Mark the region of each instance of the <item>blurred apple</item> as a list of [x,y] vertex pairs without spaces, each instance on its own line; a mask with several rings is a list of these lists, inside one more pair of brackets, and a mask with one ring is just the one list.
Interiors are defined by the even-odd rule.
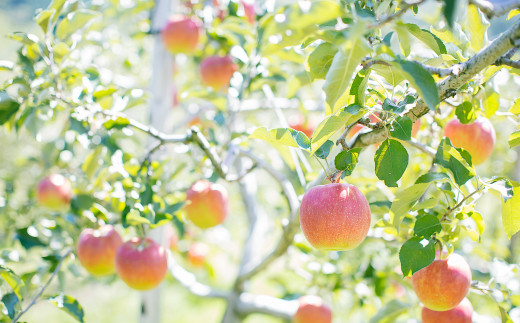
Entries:
[[37,194],[39,203],[44,206],[51,209],[56,210],[61,210],[69,207],[72,196],[72,189],[71,184],[69,180],[63,176],[59,174],[52,174],[40,181],[37,188]]
[[120,234],[110,225],[105,225],[97,229],[87,228],[81,232],[77,246],[77,255],[80,262],[89,273],[95,276],[103,276],[113,274],[115,271],[115,256],[118,248],[123,243]]
[[250,24],[254,24],[256,19],[255,2],[255,0],[241,0],[241,3],[244,9],[244,12],[247,19]]
[[288,118],[288,121],[289,127],[295,130],[303,132],[306,136],[310,138],[315,130],[315,126],[311,124],[309,120],[306,120],[306,119],[303,115],[299,114],[298,115],[294,115]]
[[200,71],[202,82],[206,85],[211,87],[216,90],[220,90],[229,86],[229,83],[232,76],[238,69],[238,66],[233,62],[231,57],[228,55],[223,57],[219,56],[211,56],[204,59],[201,63],[200,67]]
[[199,227],[204,229],[212,227],[222,223],[225,219],[228,212],[228,195],[226,189],[222,186],[218,184],[212,183],[206,180],[199,180],[190,187],[187,192],[187,202],[185,209],[188,219]]
[[295,323],[332,323],[332,313],[329,307],[323,303],[322,299],[317,296],[308,295],[302,297],[298,299],[299,305],[297,311],[293,317],[292,322]]
[[173,54],[182,53],[188,54],[193,52],[196,48],[198,44],[200,35],[201,23],[197,18],[193,18],[181,15],[174,15],[169,20],[161,32],[163,42],[166,48]]
[[189,247],[187,255],[189,263],[193,266],[196,267],[201,267],[205,263],[207,255],[209,254],[209,248],[206,244],[199,242],[195,242]]
[[471,155],[473,164],[478,165],[484,162],[492,153],[496,138],[494,127],[489,120],[483,117],[479,117],[474,122],[467,124],[461,124],[457,117],[453,119],[444,127],[444,135],[450,139],[454,147],[466,149]]
[[450,310],[446,311],[434,311],[429,309],[425,307],[422,308],[422,323],[440,323],[444,322],[455,323],[471,323],[472,321],[473,308],[471,302],[465,297],[456,307]]

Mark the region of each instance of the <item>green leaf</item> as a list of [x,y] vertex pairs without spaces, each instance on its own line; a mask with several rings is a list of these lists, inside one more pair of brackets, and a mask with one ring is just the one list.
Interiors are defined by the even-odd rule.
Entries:
[[1,125],[7,122],[19,109],[20,105],[17,101],[10,97],[7,93],[2,91],[1,93],[0,91],[0,125]]
[[365,56],[371,51],[371,47],[365,39],[364,34],[366,31],[363,24],[358,24],[349,30],[349,35],[344,43],[335,55],[329,70],[326,76],[324,85],[323,86],[326,96],[326,100],[331,110],[327,114],[334,112],[334,108],[338,100],[345,92],[350,85],[350,83],[355,71]]
[[397,182],[403,174],[408,164],[408,154],[406,150],[399,141],[391,139],[386,139],[377,150],[374,158],[375,164],[375,171],[377,176],[380,180],[384,180],[385,184],[389,187],[397,187]]
[[455,183],[460,186],[464,184],[469,180],[475,176],[475,171],[468,163],[461,153],[462,150],[456,149],[452,146],[449,138],[444,138],[439,145],[435,158],[434,162],[439,165],[443,166],[451,171],[454,177]]
[[342,177],[351,175],[357,164],[359,159],[359,155],[361,151],[361,148],[355,148],[345,151],[341,151],[335,158],[334,162],[337,169],[343,171]]
[[79,322],[84,323],[84,311],[82,307],[76,299],[68,295],[61,294],[47,299],[57,307],[61,309],[70,315]]
[[150,183],[146,183],[145,188],[146,189],[142,192],[141,192],[139,196],[140,202],[143,206],[150,204],[152,202],[154,193],[152,189],[152,185]]
[[476,118],[477,117],[475,113],[474,112],[472,104],[468,101],[464,101],[464,102],[456,107],[456,109],[455,113],[457,117],[462,124],[467,124],[473,122]]
[[514,323],[507,311],[497,302],[497,307],[498,305],[501,316],[501,322],[504,323]]
[[[344,110],[340,110],[338,114],[327,116],[316,128],[311,138],[311,154],[313,154],[335,133],[341,128],[348,124],[350,124],[355,121],[362,117],[364,113],[363,111],[358,111],[358,113],[354,115]],[[352,108],[350,105],[347,109]]]
[[513,104],[509,110],[509,112],[514,114],[516,115],[520,114],[520,98],[517,99],[516,98]]
[[429,238],[435,233],[441,232],[442,228],[441,224],[439,220],[436,216],[429,214],[425,214],[417,218],[414,228],[415,235],[420,237]]
[[163,211],[166,213],[173,215],[177,214],[184,206],[187,203],[183,202],[180,202],[167,206],[165,210]]
[[295,130],[291,128],[277,128],[268,130],[264,127],[259,127],[253,131],[249,138],[253,138],[265,140],[271,142],[288,146],[300,148],[305,149],[309,149],[311,145],[309,138],[302,132]]
[[478,9],[475,5],[468,5],[466,8],[466,30],[470,36],[470,40],[469,44],[472,49],[477,52],[483,48],[485,44],[486,38],[486,33],[489,23],[484,17],[484,16]]
[[444,4],[443,13],[446,19],[448,26],[453,29],[454,23],[456,19],[456,14],[458,3],[457,5],[457,0],[444,0]]
[[29,234],[29,227],[25,228],[18,229],[17,228],[15,237],[21,244],[26,250],[30,249],[34,247],[44,247],[47,245],[41,241],[38,237],[37,232],[35,233]]
[[405,57],[409,56],[411,47],[410,44],[410,38],[408,30],[401,24],[396,24],[395,29],[399,39],[399,43],[401,51]]
[[24,286],[25,286],[23,280],[18,276],[10,269],[6,267],[0,266],[0,277],[11,287],[13,291],[16,295],[18,299],[23,299],[22,294]]
[[15,307],[19,304],[19,299],[16,294],[12,293],[8,293],[3,295],[1,300],[2,302],[5,306],[6,307],[8,316],[12,319],[15,317],[16,311]]
[[404,313],[411,307],[410,304],[395,299],[390,300],[385,306],[380,309],[377,314],[370,319],[369,323],[393,323],[398,317]]
[[316,47],[312,53],[307,57],[306,62],[306,69],[309,73],[312,79],[325,79],[327,73],[332,63],[334,57],[337,51],[336,46],[330,43],[325,42]]
[[100,157],[100,155],[102,151],[102,147],[98,146],[87,156],[82,166],[82,169],[89,178],[91,178],[99,167],[102,161]]
[[425,183],[429,183],[435,181],[440,181],[444,179],[449,179],[449,177],[447,174],[443,173],[433,173],[429,172],[421,176],[416,180],[415,184]]
[[401,269],[404,277],[409,276],[427,266],[431,264],[435,259],[435,242],[431,240],[427,240],[420,237],[412,237],[403,244],[399,252],[399,257],[401,264]]
[[89,194],[77,194],[71,201],[71,208],[77,211],[87,210],[92,206],[95,201],[96,203],[96,198]]
[[64,40],[70,37],[74,33],[82,28],[90,21],[94,18],[101,16],[99,12],[92,11],[90,10],[83,9],[69,13],[57,26],[56,31],[57,37]]
[[327,140],[315,153],[316,157],[320,158],[321,159],[326,159],[330,153],[331,149],[334,145],[334,142],[330,140]]
[[506,233],[510,240],[514,234],[520,230],[520,184],[517,182],[511,181],[513,193],[512,197],[506,201],[502,201],[502,216],[503,226]]
[[399,105],[395,103],[391,100],[387,98],[385,98],[384,103],[383,101],[382,108],[383,110],[392,112],[397,113],[402,113],[405,109],[406,106],[404,105]]
[[7,36],[9,37],[9,38],[29,46],[35,44],[39,42],[39,38],[35,35],[33,34],[29,34],[22,32],[15,32]]
[[492,117],[499,108],[499,97],[498,93],[494,92],[493,92],[485,98],[483,102],[484,108],[485,113],[488,118]]
[[117,117],[114,119],[110,119],[103,124],[106,129],[108,130],[116,128],[117,129],[122,129],[129,125],[131,123],[130,122],[127,118],[121,117]]
[[397,117],[391,124],[390,132],[391,136],[398,139],[407,141],[411,140],[411,136],[413,123],[410,118],[409,118],[405,116],[403,117]]
[[37,15],[35,18],[36,23],[40,26],[44,34],[47,33],[50,19],[52,18],[56,11],[55,9],[45,9],[47,10],[43,10],[39,13]]
[[365,106],[365,93],[368,82],[370,76],[371,70],[369,69],[368,71],[364,70],[360,70],[356,75],[352,83],[350,90],[350,95],[354,97],[354,103],[361,106]]
[[398,61],[394,61],[392,65],[396,67],[400,67],[406,77],[417,91],[418,93],[428,106],[430,110],[436,110],[436,107],[439,105],[440,101],[436,84],[431,74],[418,64],[414,62],[401,60],[396,60]]
[[516,130],[516,131],[512,133],[509,137],[508,141],[510,149],[511,148],[513,148],[519,145],[520,145],[520,130]]
[[404,217],[409,212],[419,199],[426,191],[430,183],[422,183],[413,185],[401,191],[396,194],[391,206],[390,211],[390,217],[393,225],[399,232],[399,228]]
[[428,30],[424,29],[420,29],[417,25],[409,23],[403,24],[408,30],[411,34],[430,48],[438,55],[447,54],[446,48],[442,40]]

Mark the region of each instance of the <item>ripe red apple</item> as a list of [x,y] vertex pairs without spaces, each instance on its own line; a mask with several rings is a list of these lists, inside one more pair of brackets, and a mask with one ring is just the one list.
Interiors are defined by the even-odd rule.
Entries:
[[303,197],[300,209],[300,219],[302,231],[311,245],[318,249],[331,250],[347,250],[357,247],[365,238],[370,227],[371,218],[371,214],[368,202],[364,195],[359,189],[352,185],[340,183],[331,183],[331,184],[316,186],[307,191]]
[[458,148],[462,148],[468,151],[472,157],[472,162],[474,165],[478,165],[484,162],[491,154],[495,143],[496,137],[495,131],[493,126],[489,120],[483,117],[479,117],[473,122],[469,124],[461,124],[457,117],[453,119],[444,127],[444,135],[450,139],[453,145]]
[[117,275],[130,287],[139,290],[149,290],[154,288],[159,285],[164,278],[168,269],[167,264],[167,255],[165,250],[161,245],[150,239],[133,238],[122,244],[117,251],[115,260]]
[[69,180],[63,176],[59,174],[52,174],[40,181],[37,188],[37,192],[38,200],[40,204],[51,209],[58,210],[64,209],[69,207],[72,196],[72,189],[71,184]]
[[193,52],[196,48],[198,44],[200,35],[201,23],[197,18],[193,18],[181,15],[174,15],[169,20],[161,32],[163,42],[166,48],[173,54],[182,53],[188,54]]
[[311,124],[309,120],[306,120],[305,116],[298,114],[300,115],[295,115],[291,116],[288,120],[289,127],[295,130],[303,132],[306,136],[310,138],[315,130],[315,126]]
[[110,225],[105,225],[97,229],[87,228],[81,232],[77,246],[77,255],[79,260],[85,269],[91,274],[95,276],[103,276],[113,274],[115,271],[115,256],[118,248],[123,242],[118,232]]
[[201,267],[205,262],[206,258],[209,253],[209,248],[206,244],[198,242],[197,242],[195,243],[194,243],[189,247],[187,257],[188,255],[188,260],[191,265],[195,267]]
[[323,302],[321,298],[317,296],[308,295],[302,297],[298,299],[299,305],[297,311],[293,317],[292,322],[295,323],[332,323],[332,313],[330,308],[325,304]]
[[412,286],[420,301],[428,308],[435,311],[447,311],[456,307],[464,298],[467,294],[471,283],[472,276],[470,267],[463,257],[457,254],[451,254],[445,259],[438,259],[428,266],[420,270],[412,275]]
[[194,224],[203,229],[212,227],[222,223],[226,218],[228,211],[228,195],[226,189],[222,186],[218,184],[212,183],[206,180],[199,180],[190,187],[187,192],[187,202],[185,209],[187,216]]
[[201,62],[200,69],[201,79],[204,84],[213,88],[216,90],[220,90],[228,86],[231,78],[234,73],[238,70],[238,66],[233,62],[231,57],[228,55],[223,57],[217,56],[211,56],[206,58]]
[[473,308],[471,302],[465,297],[456,307],[450,310],[446,311],[434,311],[429,309],[425,307],[422,308],[422,323],[439,323],[443,322],[458,323],[472,323],[472,318]]

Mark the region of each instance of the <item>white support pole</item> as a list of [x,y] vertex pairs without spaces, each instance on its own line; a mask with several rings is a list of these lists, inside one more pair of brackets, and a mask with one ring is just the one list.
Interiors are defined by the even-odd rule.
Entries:
[[[165,131],[165,121],[173,104],[172,89],[173,56],[165,49],[159,32],[166,23],[172,11],[175,0],[156,0],[155,6],[151,20],[151,27],[154,34],[154,48],[152,66],[152,72],[149,90],[151,94],[150,103],[150,124],[155,128],[161,131]],[[160,323],[161,311],[161,291],[162,287],[161,285],[155,289],[141,294],[141,323]],[[157,228],[149,232],[149,237],[167,248],[167,243],[164,228]],[[153,145],[153,140],[148,144]]]

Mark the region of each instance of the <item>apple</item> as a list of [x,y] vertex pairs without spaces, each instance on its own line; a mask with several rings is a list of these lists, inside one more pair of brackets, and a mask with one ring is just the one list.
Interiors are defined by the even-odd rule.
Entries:
[[428,309],[436,311],[447,311],[456,307],[464,298],[467,294],[471,283],[472,277],[471,270],[468,264],[464,258],[457,254],[451,254],[445,259],[438,259],[428,266],[414,273],[411,278],[413,288],[418,298]]
[[421,118],[417,119],[415,123],[413,123],[412,128],[411,136],[414,137],[416,136],[420,129],[421,123]]
[[52,174],[40,181],[37,188],[37,192],[38,200],[40,204],[51,209],[58,210],[64,209],[69,207],[72,196],[72,189],[71,184],[69,180],[63,176],[59,174]]
[[321,298],[317,296],[308,295],[299,298],[298,302],[299,306],[292,320],[293,323],[332,323],[332,313],[330,308],[325,304],[323,302]]
[[456,117],[447,123],[444,129],[444,135],[450,139],[453,145],[458,148],[462,148],[468,151],[472,157],[472,162],[474,165],[478,165],[484,162],[491,154],[495,143],[496,137],[495,131],[493,126],[489,120],[483,117],[479,117],[473,122],[469,124],[462,124]]
[[306,118],[302,115],[293,115],[295,116],[291,116],[288,120],[289,127],[295,130],[303,132],[306,136],[310,138],[315,130],[315,126],[311,125],[309,121],[305,119]]
[[209,253],[209,248],[206,244],[198,242],[196,242],[191,245],[188,250],[187,257],[188,255],[188,260],[191,265],[195,267],[201,267],[205,262],[206,257]]
[[97,229],[87,228],[81,232],[77,246],[77,255],[80,262],[89,273],[95,276],[103,276],[113,274],[115,271],[115,256],[119,247],[123,242],[121,237],[112,225],[104,225]]
[[422,308],[422,323],[439,323],[443,322],[458,323],[472,323],[472,318],[473,308],[471,302],[465,297],[456,307],[450,310],[446,311],[434,311],[429,309],[425,307]]
[[211,56],[206,58],[201,62],[200,67],[200,71],[202,82],[206,85],[211,87],[216,90],[220,90],[224,88],[229,86],[229,82],[233,74],[238,70],[238,66],[234,63],[229,55],[221,57],[222,56]]
[[148,238],[134,238],[124,243],[118,248],[115,260],[117,275],[130,287],[137,290],[149,290],[158,286],[164,278],[167,272],[167,255],[165,249],[160,245],[154,241]]
[[163,44],[172,54],[183,53],[188,54],[193,52],[196,48],[198,44],[201,30],[201,23],[197,18],[193,18],[181,15],[173,15],[168,21],[161,32]]
[[225,219],[228,213],[228,195],[226,189],[222,186],[218,184],[212,183],[206,180],[200,180],[196,182],[188,189],[185,209],[188,219],[197,226],[204,229],[212,227],[222,223]]
[[244,13],[247,19],[250,24],[254,24],[254,23],[256,19],[255,0],[241,0],[241,3],[244,9]]
[[315,186],[305,193],[300,208],[300,221],[302,230],[305,236],[311,245],[318,249],[329,250],[346,250],[355,248],[364,240],[370,227],[371,219],[371,214],[368,202],[362,192],[353,185],[341,183],[333,183],[325,185]]

